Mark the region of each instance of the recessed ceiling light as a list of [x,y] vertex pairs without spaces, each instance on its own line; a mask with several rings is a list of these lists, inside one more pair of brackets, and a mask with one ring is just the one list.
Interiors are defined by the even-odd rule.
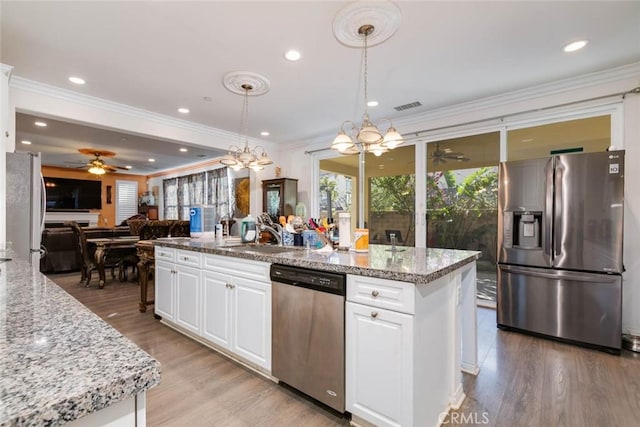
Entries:
[[587,45],[588,41],[586,40],[580,40],[568,44],[563,48],[564,52],[573,52],[579,50],[583,48]]
[[182,152],[186,152],[189,150],[186,148],[180,148],[179,151]]
[[375,107],[379,105],[378,101],[370,101],[366,104],[370,107]]
[[39,127],[46,127],[47,125],[47,123],[41,121],[37,121],[33,123],[35,124],[33,125],[35,125]]
[[33,143],[30,141],[26,140],[22,140],[21,143],[25,145],[30,145]]
[[79,77],[74,76],[70,76],[72,77],[69,77],[69,81],[75,84],[79,85],[83,85],[86,83],[85,80]]
[[130,165],[126,165],[125,168],[129,170],[130,169],[132,169],[132,166]]
[[182,114],[187,114],[191,111],[187,108],[181,107],[182,108],[178,108],[178,112]]
[[301,54],[299,51],[292,49],[290,50],[289,50],[284,54],[285,58],[290,61],[297,61],[301,59]]
[[269,136],[270,134],[271,133],[267,131],[263,131],[259,134],[262,136]]
[[155,162],[155,159],[153,158],[149,158],[148,161],[151,162]]

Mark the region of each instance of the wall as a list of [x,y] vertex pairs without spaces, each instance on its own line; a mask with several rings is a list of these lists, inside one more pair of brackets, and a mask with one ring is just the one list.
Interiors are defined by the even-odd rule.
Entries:
[[[115,184],[116,180],[138,181],[138,191],[140,196],[147,188],[147,177],[143,176],[113,173],[107,173],[100,178],[90,174],[85,170],[63,168],[43,166],[42,171],[44,177],[66,178],[75,179],[93,180],[102,182],[102,210],[93,210],[91,211],[100,213],[98,224],[100,226],[115,226],[115,212],[116,188]],[[107,205],[106,196],[106,186],[112,186],[112,203]]]

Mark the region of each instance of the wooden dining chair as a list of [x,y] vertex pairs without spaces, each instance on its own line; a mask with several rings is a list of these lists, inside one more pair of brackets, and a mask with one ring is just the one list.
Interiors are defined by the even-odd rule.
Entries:
[[[89,247],[85,233],[77,222],[73,221],[64,222],[65,226],[70,226],[76,237],[81,259],[81,276],[80,283],[85,282],[85,286],[88,287],[91,279],[92,273],[97,267],[95,260],[95,247],[93,250]],[[111,274],[112,278],[115,278],[115,268],[120,267],[120,260],[111,258],[108,257],[105,263],[105,268],[111,268]]]

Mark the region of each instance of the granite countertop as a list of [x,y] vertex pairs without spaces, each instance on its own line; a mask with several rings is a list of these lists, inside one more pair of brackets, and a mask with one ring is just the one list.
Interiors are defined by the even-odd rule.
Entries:
[[389,245],[369,245],[369,252],[361,253],[346,251],[334,251],[324,252],[296,247],[286,247],[291,251],[273,254],[249,250],[245,247],[230,245],[212,240],[181,238],[153,240],[154,245],[220,255],[237,257],[268,262],[350,274],[423,284],[431,282],[479,258],[482,252],[431,248],[398,247],[398,251],[392,252]]
[[25,261],[15,259],[0,265],[0,426],[53,426],[63,424],[127,399],[160,383],[160,366],[158,362],[64,291]]

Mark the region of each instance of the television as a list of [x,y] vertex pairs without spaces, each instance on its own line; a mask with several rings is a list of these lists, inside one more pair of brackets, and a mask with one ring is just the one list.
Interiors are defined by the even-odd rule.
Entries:
[[44,177],[46,192],[46,210],[80,210],[102,209],[101,198],[102,181],[61,178]]

